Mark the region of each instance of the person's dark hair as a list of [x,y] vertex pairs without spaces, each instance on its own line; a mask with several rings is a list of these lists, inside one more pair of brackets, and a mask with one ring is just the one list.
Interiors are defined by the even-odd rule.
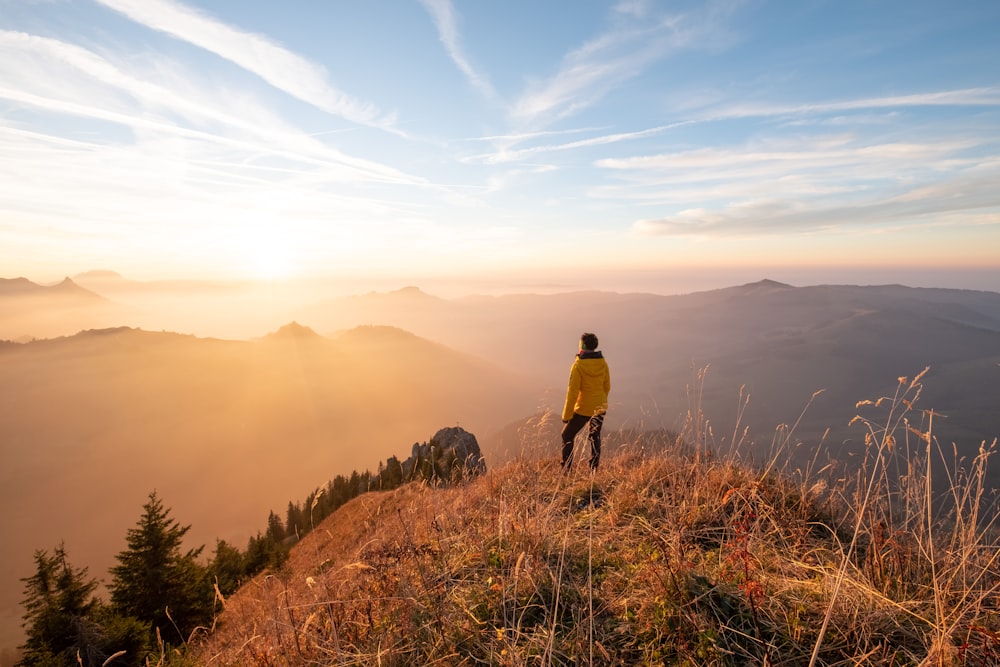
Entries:
[[592,333],[584,333],[581,337],[581,345],[584,350],[589,351],[593,351],[597,349],[598,345],[598,337]]

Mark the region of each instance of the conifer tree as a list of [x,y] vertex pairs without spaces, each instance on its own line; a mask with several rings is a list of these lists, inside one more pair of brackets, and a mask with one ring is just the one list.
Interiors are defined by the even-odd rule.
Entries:
[[303,507],[302,516],[304,524],[301,528],[301,537],[311,531],[315,524],[315,517],[314,513],[318,490],[315,490],[307,495]]
[[289,500],[286,516],[286,535],[293,535],[300,537],[304,535],[306,531],[306,522],[303,517],[303,512],[301,506]]
[[403,481],[403,474],[401,462],[396,456],[390,456],[386,461],[385,467],[382,473],[383,482],[381,487],[387,490],[395,489],[401,485]]
[[218,539],[214,557],[209,566],[210,575],[218,586],[220,591],[224,595],[228,595],[233,592],[239,587],[241,580],[245,575],[245,560],[244,556],[237,547],[231,545],[224,540]]
[[283,522],[280,517],[271,510],[267,522],[267,537],[273,541],[280,543],[286,538],[287,533]]
[[348,479],[339,473],[332,481],[329,486],[329,490],[334,507],[339,507],[346,503],[351,497],[349,483]]
[[181,526],[173,519],[154,491],[150,495],[136,527],[128,530],[126,539],[128,548],[117,555],[118,565],[111,568],[112,581],[109,587],[113,606],[120,614],[132,616],[161,630],[162,637],[184,642],[197,625],[205,624],[210,620],[214,596],[206,569],[197,563],[196,559],[204,547],[182,552],[182,541],[191,526]]
[[94,610],[97,603],[92,594],[97,586],[96,580],[87,577],[86,568],[75,569],[67,561],[64,545],[60,544],[51,556],[44,550],[35,551],[34,558],[36,569],[35,575],[21,580],[25,583],[23,626],[28,636],[23,647],[24,655],[19,664],[25,666],[71,664],[78,650],[86,651],[80,630]]
[[276,568],[281,566],[287,558],[289,553],[289,548],[283,544],[275,542],[258,532],[256,536],[249,538],[245,555],[244,568],[246,576],[252,576],[268,568]]
[[30,577],[22,579],[25,585],[23,626],[27,636],[19,666],[27,667],[49,667],[101,665],[113,654],[123,651],[114,664],[124,667],[141,665],[148,645],[148,627],[133,619],[116,615],[93,595],[98,581],[87,576],[87,568],[75,568],[69,563],[64,545],[60,544],[51,556],[44,550],[35,551],[36,573]]

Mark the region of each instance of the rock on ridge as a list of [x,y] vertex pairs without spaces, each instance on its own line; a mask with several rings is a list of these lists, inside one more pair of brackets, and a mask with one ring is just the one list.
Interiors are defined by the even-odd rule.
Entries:
[[459,427],[446,427],[437,431],[429,442],[414,444],[409,458],[402,463],[403,480],[423,479],[447,483],[486,473],[486,465],[477,440],[474,435]]

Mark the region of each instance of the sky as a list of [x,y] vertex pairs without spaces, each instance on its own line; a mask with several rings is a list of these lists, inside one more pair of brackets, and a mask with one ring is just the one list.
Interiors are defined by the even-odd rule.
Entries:
[[269,281],[326,277],[485,281],[608,288],[636,285],[668,287],[684,275],[712,276],[722,282],[784,277],[809,282],[925,282],[1000,291],[1000,3],[993,1],[878,0],[518,1],[490,2],[431,0],[245,2],[236,0],[0,0],[0,277],[23,277],[42,282],[98,268],[136,279],[243,279]]

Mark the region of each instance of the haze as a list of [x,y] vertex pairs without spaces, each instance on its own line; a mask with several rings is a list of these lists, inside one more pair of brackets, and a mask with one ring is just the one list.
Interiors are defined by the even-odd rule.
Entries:
[[[896,378],[930,367],[926,405],[949,417],[937,434],[965,454],[998,435],[994,389],[1000,373],[1000,294],[988,291],[839,286],[793,287],[772,281],[676,296],[586,291],[439,298],[416,287],[325,298],[284,289],[250,290],[244,285],[140,282],[101,270],[45,287],[22,279],[0,280],[0,338],[24,342],[0,344],[0,505],[18,510],[0,513],[0,531],[18,536],[23,549],[4,552],[0,590],[9,636],[16,636],[18,579],[28,574],[32,549],[54,547],[60,540],[99,576],[107,569],[146,494],[154,487],[192,529],[191,541],[211,546],[218,537],[243,545],[267,517],[337,475],[372,468],[389,456],[401,456],[443,426],[461,425],[478,436],[490,466],[514,456],[552,456],[555,418],[536,419],[560,410],[565,376],[581,331],[598,331],[613,368],[613,400],[607,431],[677,429],[689,408],[695,369],[711,367],[702,393],[705,411],[718,427],[718,447],[731,447],[740,428],[749,429],[747,456],[765,456],[780,424],[795,422],[815,391],[825,390],[800,422],[783,462],[794,467],[813,457],[848,460],[860,436],[846,427],[858,400],[890,393]],[[743,391],[754,398],[744,415],[736,415]]]
[[[693,367],[711,367],[704,398],[720,433],[735,433],[740,387],[754,392],[745,423],[762,447],[822,387],[793,443],[811,451],[828,426],[837,459],[858,442],[847,426],[857,400],[874,397],[929,365],[927,406],[949,413],[941,437],[968,452],[996,435],[1000,271],[1000,3],[700,1],[454,3],[450,0],[374,3],[212,3],[169,0],[2,2],[0,25],[0,495],[3,534],[15,536],[0,562],[0,649],[17,637],[19,578],[29,574],[31,552],[66,539],[70,555],[100,578],[154,486],[200,544],[231,535],[239,545],[275,511],[338,474],[401,455],[442,427],[460,423],[480,437],[490,465],[525,452],[527,421],[557,406],[580,332],[597,331],[612,363],[614,403],[608,430],[671,428],[684,416]],[[527,454],[545,455],[553,434],[543,430]]]

